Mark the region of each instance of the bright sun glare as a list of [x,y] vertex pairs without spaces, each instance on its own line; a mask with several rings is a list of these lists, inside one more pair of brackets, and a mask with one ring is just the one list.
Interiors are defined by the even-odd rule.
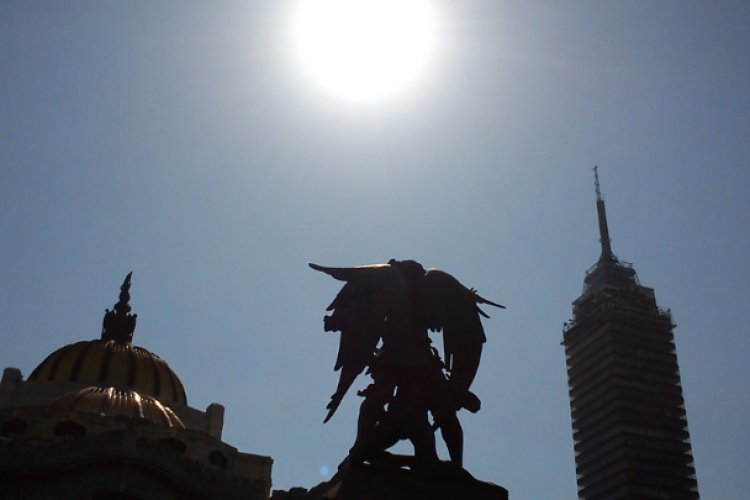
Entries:
[[436,14],[428,0],[301,0],[295,12],[293,30],[296,53],[309,75],[328,91],[338,96],[355,101],[377,101],[405,90],[423,74],[433,54],[436,35]]

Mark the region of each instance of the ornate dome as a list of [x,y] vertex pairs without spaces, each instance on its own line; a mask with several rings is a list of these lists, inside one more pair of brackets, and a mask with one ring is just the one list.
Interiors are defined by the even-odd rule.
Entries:
[[144,348],[111,340],[89,340],[67,345],[50,354],[29,376],[29,380],[77,382],[100,386],[113,386],[119,388],[128,388],[166,403],[175,402],[187,405],[186,393],[180,380],[163,359]]
[[184,388],[180,380],[163,359],[144,348],[131,345],[137,314],[130,314],[129,294],[132,272],[126,276],[120,290],[119,300],[111,311],[107,309],[104,316],[101,339],[77,342],[63,347],[49,355],[29,376],[29,381],[47,381],[78,382],[83,384],[104,387],[112,386],[119,389],[131,389],[140,393],[151,396],[165,403],[176,402],[186,405],[187,401]]
[[156,399],[146,396],[141,396],[138,392],[131,390],[123,390],[112,387],[99,387],[91,386],[78,391],[67,392],[55,400],[50,406],[54,409],[70,411],[75,411],[100,415],[125,417],[130,419],[143,420],[169,427],[185,428],[184,424],[170,408],[163,405]]

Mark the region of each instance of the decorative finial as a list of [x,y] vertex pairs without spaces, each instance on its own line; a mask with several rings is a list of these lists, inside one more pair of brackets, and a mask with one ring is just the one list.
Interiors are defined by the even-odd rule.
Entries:
[[120,290],[119,301],[114,305],[113,310],[106,309],[104,317],[101,338],[103,340],[113,340],[120,343],[131,343],[136,323],[137,314],[130,314],[131,308],[129,302],[130,298],[129,289],[130,291],[132,271],[126,276]]

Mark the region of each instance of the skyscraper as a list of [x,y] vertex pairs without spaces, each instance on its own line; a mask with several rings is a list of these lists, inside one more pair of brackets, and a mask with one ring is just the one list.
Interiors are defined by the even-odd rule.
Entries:
[[601,245],[601,257],[586,273],[582,294],[573,303],[573,318],[565,324],[563,333],[569,388],[579,499],[695,499],[699,497],[675,347],[671,314],[657,306],[653,289],[642,286],[631,264],[619,260],[612,252],[604,203],[601,195],[597,170],[595,166],[596,201]]

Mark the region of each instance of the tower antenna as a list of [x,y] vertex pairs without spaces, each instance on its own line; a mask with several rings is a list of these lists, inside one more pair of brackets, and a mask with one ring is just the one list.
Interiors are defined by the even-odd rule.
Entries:
[[595,189],[597,197],[596,203],[597,207],[598,222],[600,235],[600,240],[602,251],[600,260],[612,262],[616,262],[617,260],[612,251],[611,246],[604,202],[601,196],[600,183],[598,173],[598,166],[593,167],[595,182]]
[[595,191],[597,196],[597,200],[601,200],[601,195],[599,178],[598,173],[598,166],[594,166],[593,168],[595,181]]

